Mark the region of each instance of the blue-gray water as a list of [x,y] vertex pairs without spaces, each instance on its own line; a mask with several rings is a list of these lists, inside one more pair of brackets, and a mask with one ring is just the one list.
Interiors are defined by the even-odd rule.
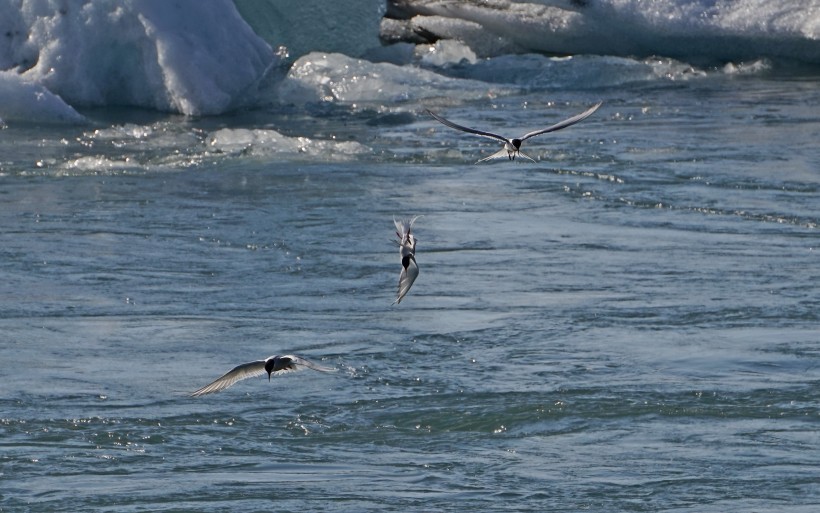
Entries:
[[[717,71],[595,86],[533,87],[470,98],[387,98],[368,105],[297,108],[274,106],[220,118],[191,119],[112,110],[85,111],[97,126],[10,126],[0,133],[0,511],[584,511],[813,512],[820,508],[820,237],[820,83],[815,72],[735,74]],[[527,141],[538,163],[471,164],[497,145],[443,127],[422,113],[427,105],[458,122],[509,133],[537,128],[581,111],[599,99],[606,103],[593,117],[574,127]],[[340,369],[335,375],[309,372],[244,381],[223,392],[194,400],[186,395],[239,363],[291,351]],[[423,214],[417,222],[419,278],[401,305],[391,306],[400,269],[392,218]],[[312,137],[300,151],[278,153],[263,143],[212,151],[212,136],[222,129]],[[577,64],[578,78],[614,71],[602,60]],[[369,150],[343,154],[319,141],[356,141]],[[530,57],[504,64],[530,70]]]

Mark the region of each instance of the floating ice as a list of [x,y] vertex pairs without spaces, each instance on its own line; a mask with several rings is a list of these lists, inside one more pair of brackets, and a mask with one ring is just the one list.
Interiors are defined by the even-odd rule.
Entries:
[[243,21],[231,0],[209,0],[207,4],[197,0],[135,0],[128,2],[112,0],[0,0],[0,46],[0,70],[14,70],[29,83],[38,84],[73,106],[119,105],[144,107],[193,115],[218,114],[235,107],[263,76],[274,61],[273,50]]
[[140,169],[138,163],[133,162],[128,159],[116,159],[99,156],[81,156],[62,163],[58,166],[56,174],[60,176],[80,175],[89,174],[115,174],[135,169]]
[[417,51],[423,64],[441,67],[442,66],[458,64],[464,62],[472,64],[476,62],[477,56],[470,47],[454,40],[441,40],[432,45],[417,45]]
[[431,34],[446,40],[458,40],[469,46],[480,57],[494,56],[511,53],[523,53],[526,49],[507,38],[489,33],[481,24],[471,21],[443,16],[431,15],[433,16],[415,16],[405,24],[387,18],[382,21],[380,32],[383,38],[388,42],[408,40],[413,40],[418,43],[426,42],[423,36],[418,38],[417,34]]
[[285,79],[279,86],[279,99],[283,102],[298,104],[316,102],[388,102],[393,103],[446,95],[451,98],[472,99],[484,97],[493,92],[487,90],[487,84],[468,80],[449,78],[430,71],[410,66],[399,66],[388,63],[375,63],[338,54],[311,53],[299,59],[294,63]]
[[59,97],[53,94],[41,85],[28,82],[15,72],[11,71],[0,71],[0,126],[3,124],[2,120],[14,122],[49,123],[84,123],[85,118],[68,105]]
[[[692,62],[739,61],[754,60],[763,57],[783,58],[820,64],[820,11],[815,0],[792,0],[788,2],[757,0],[654,0],[650,2],[637,2],[633,0],[544,0],[540,1],[476,0],[401,0],[399,15],[407,17],[408,31],[434,39],[439,37],[457,39],[470,44],[479,55],[489,55],[493,48],[484,41],[490,41],[504,53],[512,48],[560,54],[593,54],[643,57],[660,54]],[[382,35],[388,39],[400,32],[396,23],[382,23]]]
[[348,160],[357,155],[371,153],[369,148],[357,142],[313,139],[305,137],[289,137],[270,129],[229,129],[225,128],[212,133],[205,139],[209,152],[233,155],[264,157],[276,154],[287,154],[294,155],[303,154],[312,158],[320,157],[330,160]]

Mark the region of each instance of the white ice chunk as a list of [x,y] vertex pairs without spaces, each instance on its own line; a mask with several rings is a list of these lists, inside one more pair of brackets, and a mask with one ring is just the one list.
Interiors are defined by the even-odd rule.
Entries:
[[41,85],[29,82],[13,71],[0,71],[0,118],[8,122],[55,123],[85,123],[85,118],[68,105],[59,97],[53,94]]
[[112,0],[0,0],[0,50],[0,68],[17,70],[29,82],[38,83],[71,105],[80,106],[122,105],[144,107],[193,115],[218,114],[235,107],[262,78],[275,59],[272,49],[250,29],[230,0],[174,0],[134,0],[127,2]]
[[492,94],[484,83],[446,77],[431,71],[411,66],[399,66],[388,63],[375,63],[338,54],[311,53],[297,60],[291,68],[286,78],[279,86],[279,99],[283,102],[298,104],[314,102],[388,102],[392,103],[444,96],[463,99],[476,99]]
[[267,129],[232,129],[224,128],[209,134],[206,140],[207,149],[211,152],[246,156],[267,157],[277,154],[287,154],[292,155],[303,154],[309,157],[330,160],[348,160],[358,155],[371,153],[371,149],[355,141],[343,141],[312,139],[307,137],[288,137],[275,130]]
[[590,54],[645,57],[659,55],[686,60],[739,61],[769,57],[782,57],[814,63],[820,62],[820,12],[816,0],[792,0],[785,2],[758,0],[658,0],[646,1],[624,0],[532,0],[528,1],[492,0],[408,0],[402,4],[418,15],[412,19],[413,27],[436,36],[460,40],[468,44],[481,56],[493,55],[491,46],[481,42],[501,42],[500,52],[510,51],[504,45],[511,43],[525,51],[535,51],[559,54]]
[[427,65],[440,67],[459,64],[465,62],[472,64],[476,62],[477,57],[470,47],[464,44],[454,40],[439,40],[435,44],[429,45],[417,45],[416,51],[419,56],[422,63]]

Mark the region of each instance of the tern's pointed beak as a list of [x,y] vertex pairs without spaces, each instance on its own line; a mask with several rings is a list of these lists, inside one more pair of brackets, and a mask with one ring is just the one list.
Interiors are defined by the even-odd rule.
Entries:
[[268,372],[269,383],[271,380],[271,372]]

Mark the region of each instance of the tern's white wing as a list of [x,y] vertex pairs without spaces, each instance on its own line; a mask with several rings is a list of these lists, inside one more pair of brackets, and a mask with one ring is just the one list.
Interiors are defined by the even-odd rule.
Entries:
[[402,257],[408,254],[416,254],[416,245],[414,237],[409,232],[413,229],[413,225],[420,216],[414,216],[409,219],[399,219],[393,218],[393,224],[396,225],[396,234],[399,239],[399,245],[401,248],[401,253]]
[[265,359],[242,364],[229,371],[211,383],[199,389],[190,395],[196,397],[220,391],[231,386],[237,382],[248,378],[260,375],[265,374]]
[[399,244],[402,245],[406,244],[408,236],[409,235],[416,220],[422,216],[418,215],[406,220],[402,219],[397,220],[395,217],[393,218],[399,240]]
[[299,356],[293,355],[286,355],[280,358],[290,358],[292,367],[289,369],[285,369],[274,371],[274,374],[284,373],[291,371],[298,371],[306,369],[310,369],[322,372],[336,372],[336,369],[320,365],[316,363]]
[[407,256],[403,262],[403,267],[400,276],[397,299],[394,301],[394,305],[400,303],[404,297],[409,291],[419,274],[419,269],[416,263],[415,258],[412,256]]
[[521,152],[520,149],[517,153],[519,157],[526,159],[534,163],[538,163],[533,158],[523,152]]
[[446,126],[454,129],[481,136],[498,140],[506,143],[510,141],[503,136],[489,132],[479,130],[456,124],[436,114],[429,110],[426,111],[435,119]]
[[530,132],[521,137],[520,140],[523,141],[534,136],[562,129],[577,123],[585,119],[595,112],[602,104],[602,102],[600,102],[582,113],[562,121],[547,128]]

